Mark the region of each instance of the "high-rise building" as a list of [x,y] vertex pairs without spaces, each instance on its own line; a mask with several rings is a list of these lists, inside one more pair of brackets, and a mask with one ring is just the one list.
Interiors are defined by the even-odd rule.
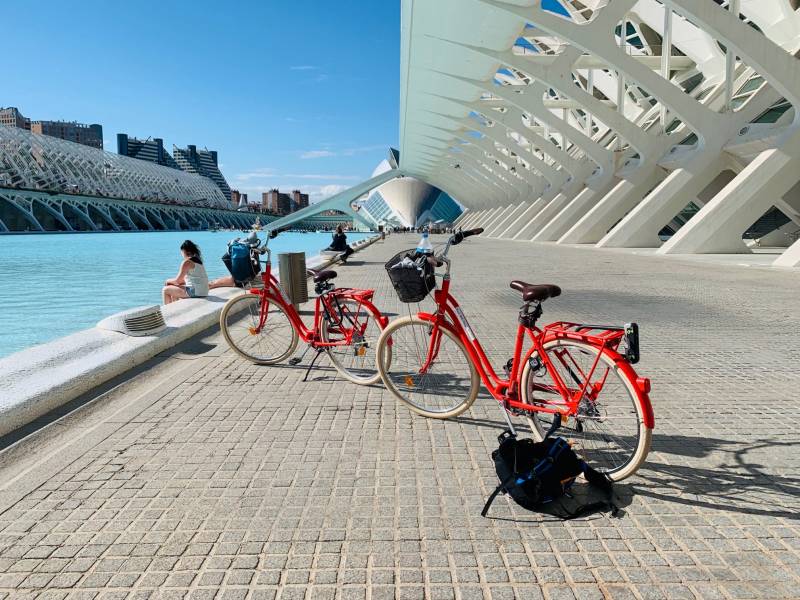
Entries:
[[297,190],[292,190],[292,199],[291,212],[294,212],[303,208],[307,207],[309,204],[309,198],[308,194],[304,194]]
[[231,200],[231,190],[227,182],[218,167],[218,156],[216,151],[202,150],[197,150],[196,145],[189,145],[185,148],[180,148],[173,146],[173,153],[175,161],[180,169],[186,172],[200,174],[213,180],[217,185],[229,201]]
[[164,149],[162,138],[149,138],[142,140],[127,136],[129,135],[120,132],[117,136],[117,152],[121,155],[151,162],[176,169],[180,168],[169,152]]
[[16,107],[12,107],[4,108],[0,107],[0,125],[15,127],[27,130],[31,130],[31,124],[30,119],[24,117]]
[[289,194],[282,193],[276,188],[262,194],[262,208],[270,212],[280,215],[286,215],[293,212],[292,206],[293,200]]
[[50,136],[92,147],[99,149],[103,149],[103,133],[102,126],[98,124],[91,124],[89,125],[76,122],[38,120],[30,122],[30,130],[34,133]]
[[241,197],[240,192],[237,190],[231,190],[231,202],[232,206],[234,209],[238,208]]

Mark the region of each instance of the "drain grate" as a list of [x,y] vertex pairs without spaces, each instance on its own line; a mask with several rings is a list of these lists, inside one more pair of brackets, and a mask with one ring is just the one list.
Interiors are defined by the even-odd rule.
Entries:
[[131,336],[145,336],[154,335],[164,330],[166,326],[160,306],[156,305],[135,308],[121,312],[101,320],[96,327],[106,330],[119,332]]

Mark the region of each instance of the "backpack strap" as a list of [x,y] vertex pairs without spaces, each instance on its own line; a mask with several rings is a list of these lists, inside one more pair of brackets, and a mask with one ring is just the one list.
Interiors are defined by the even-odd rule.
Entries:
[[487,500],[481,512],[481,517],[486,517],[490,507],[493,502],[500,493],[506,491],[506,487],[512,480],[515,477],[515,473],[512,472],[507,478],[498,485]]

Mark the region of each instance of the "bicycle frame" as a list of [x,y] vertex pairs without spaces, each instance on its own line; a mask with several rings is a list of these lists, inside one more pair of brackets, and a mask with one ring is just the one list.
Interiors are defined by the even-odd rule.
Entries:
[[[443,280],[442,286],[433,293],[437,308],[435,313],[417,313],[420,319],[430,322],[432,326],[427,356],[420,372],[424,373],[438,354],[442,335],[439,329],[447,329],[463,343],[470,359],[487,389],[507,409],[523,412],[541,412],[568,416],[576,413],[581,400],[587,396],[592,399],[597,397],[605,381],[605,375],[599,385],[590,383],[604,353],[610,355],[618,366],[632,374],[631,380],[636,381],[636,391],[639,396],[646,396],[649,391],[649,379],[636,377],[628,362],[616,351],[624,335],[623,328],[600,326],[583,326],[579,324],[559,322],[548,325],[541,329],[535,326],[529,327],[520,322],[517,329],[509,373],[507,378],[500,377],[495,371],[457,301],[450,293],[449,261],[443,257],[439,257],[448,263],[448,271]],[[581,372],[578,376],[563,356],[559,358],[573,379],[569,386],[562,378],[544,347],[548,342],[562,338],[572,339],[585,342],[597,348],[598,352],[588,373]],[[523,366],[535,353],[551,376],[553,385],[535,384],[534,389],[557,393],[564,400],[563,404],[547,406],[543,404],[532,406],[521,401],[520,381]],[[651,409],[645,413],[645,422],[648,427],[653,427],[654,418]],[[530,339],[530,347],[525,351],[525,336]],[[601,334],[591,335],[588,331],[602,329]],[[643,405],[650,407],[649,401]]]
[[[305,343],[318,348],[352,345],[354,337],[363,335],[368,325],[368,320],[364,318],[364,323],[358,323],[362,305],[374,314],[379,314],[371,302],[374,292],[370,290],[361,290],[350,288],[338,288],[326,291],[315,298],[314,319],[312,328],[307,327],[277,279],[272,273],[271,252],[266,248],[267,258],[262,278],[264,285],[263,289],[250,289],[249,293],[261,296],[259,325],[255,328],[256,334],[265,326],[268,316],[270,302],[277,304],[285,311],[292,326]],[[344,327],[343,338],[331,342],[322,340],[319,332],[322,318],[327,319],[332,326],[341,326],[346,317],[352,326]],[[356,315],[352,316],[345,314],[339,300],[351,300],[357,303]],[[381,327],[385,327],[389,319],[380,314],[379,318]]]

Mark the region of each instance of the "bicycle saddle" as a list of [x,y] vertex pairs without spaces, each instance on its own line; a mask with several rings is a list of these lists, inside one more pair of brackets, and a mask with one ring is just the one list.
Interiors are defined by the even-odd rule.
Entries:
[[327,270],[317,271],[310,269],[308,271],[313,277],[313,281],[316,283],[320,283],[336,278],[337,274],[334,270]]
[[551,284],[530,284],[519,280],[515,280],[510,283],[511,289],[522,292],[524,302],[541,301],[561,295],[561,287]]

